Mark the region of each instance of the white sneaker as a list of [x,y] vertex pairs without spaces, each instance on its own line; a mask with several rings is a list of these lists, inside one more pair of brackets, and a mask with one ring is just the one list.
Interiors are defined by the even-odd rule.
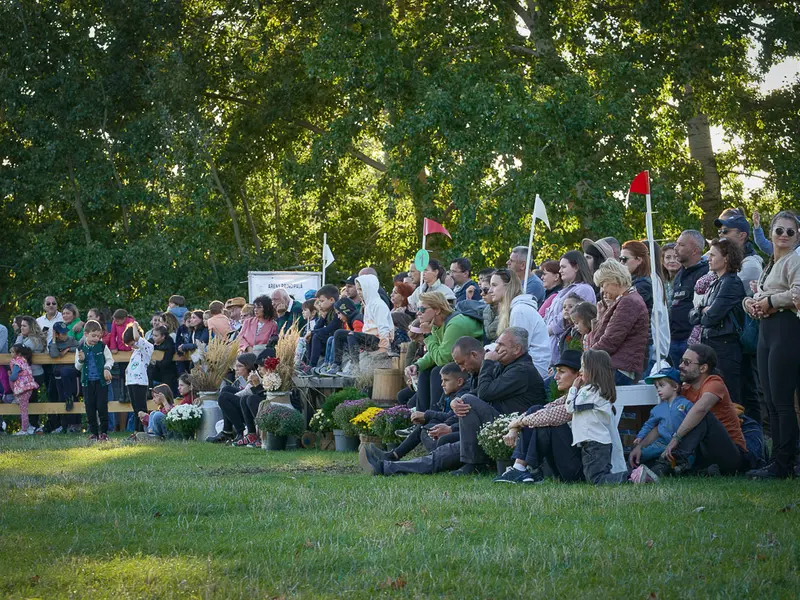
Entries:
[[55,429],[54,429],[52,433],[62,433],[64,427],[60,426]]
[[11,435],[18,436],[32,435],[27,431],[20,430]]
[[38,430],[32,426],[29,426],[26,433],[28,435],[34,435]]

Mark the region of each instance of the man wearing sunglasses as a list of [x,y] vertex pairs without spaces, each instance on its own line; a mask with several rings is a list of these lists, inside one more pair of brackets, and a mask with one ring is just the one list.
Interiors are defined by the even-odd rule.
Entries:
[[43,304],[44,314],[35,320],[41,329],[47,333],[47,344],[53,341],[53,325],[58,322],[63,322],[62,314],[58,309],[57,299],[53,296],[48,296],[44,299]]
[[754,247],[748,240],[750,233],[750,225],[743,213],[737,209],[727,209],[713,222],[718,229],[718,239],[726,239],[742,248],[744,256],[743,262],[738,274],[743,283],[748,297],[753,295],[750,283],[759,279],[763,268],[763,260],[756,252]]

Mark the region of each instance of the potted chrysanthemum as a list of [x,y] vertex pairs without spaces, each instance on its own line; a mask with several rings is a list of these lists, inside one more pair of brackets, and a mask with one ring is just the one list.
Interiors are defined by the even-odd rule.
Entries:
[[478,442],[480,446],[487,455],[496,461],[498,475],[502,475],[506,468],[512,464],[511,457],[513,453],[513,449],[506,445],[502,438],[508,433],[508,425],[519,416],[518,412],[513,414],[501,415],[491,422],[485,423],[480,429],[478,435]]
[[193,438],[201,425],[203,416],[203,408],[192,404],[174,406],[166,415],[165,421],[167,430],[174,433],[177,437],[188,440]]
[[352,423],[352,420],[368,408],[375,406],[370,399],[364,398],[362,399],[345,401],[338,405],[334,411],[333,416],[334,422],[337,428],[334,432],[336,451],[342,452],[353,451],[357,451],[359,446],[360,440],[358,436],[360,432],[358,425]]
[[401,429],[405,429],[411,426],[411,419],[410,421],[411,410],[403,404],[381,410],[373,419],[371,425],[373,432],[385,443],[388,450],[393,450],[399,444],[400,439],[395,432]]
[[266,432],[266,440],[264,446],[266,450],[286,450],[288,438],[300,436],[305,429],[305,421],[302,414],[292,407],[277,403],[271,403],[263,412],[259,419],[258,425],[262,432]]

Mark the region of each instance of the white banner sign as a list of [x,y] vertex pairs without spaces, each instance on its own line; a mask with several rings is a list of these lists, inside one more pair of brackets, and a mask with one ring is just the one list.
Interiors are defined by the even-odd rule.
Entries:
[[320,287],[321,274],[317,272],[302,272],[280,271],[278,272],[248,272],[248,286],[249,302],[252,303],[256,297],[263,295],[271,296],[274,291],[279,288],[285,288],[291,296],[301,303],[305,300],[305,292],[311,290],[317,291]]

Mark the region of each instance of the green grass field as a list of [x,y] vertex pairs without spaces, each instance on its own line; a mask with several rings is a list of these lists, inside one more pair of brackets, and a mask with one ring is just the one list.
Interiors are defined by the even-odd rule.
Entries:
[[378,478],[360,474],[356,455],[306,451],[277,453],[180,442],[136,446],[117,440],[102,446],[62,435],[30,438],[0,438],[0,598],[475,598],[544,597],[695,598],[720,597],[797,598],[800,593],[800,485],[795,481],[757,483],[731,478],[677,480],[649,486],[594,487],[551,482],[531,487],[492,484],[490,477],[466,479],[449,476]]

